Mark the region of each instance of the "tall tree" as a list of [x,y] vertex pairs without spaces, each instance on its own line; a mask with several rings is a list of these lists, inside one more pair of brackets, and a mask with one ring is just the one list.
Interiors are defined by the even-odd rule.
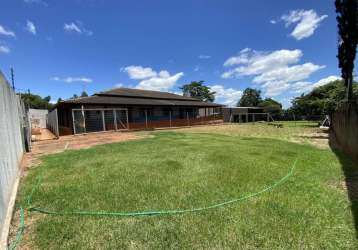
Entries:
[[79,96],[82,97],[88,97],[88,95],[86,91],[82,91],[81,95]]
[[[291,109],[297,117],[306,116],[314,116],[332,114],[337,108],[342,103],[345,96],[345,88],[343,82],[338,80],[319,87],[314,89],[309,93],[305,95],[303,93],[300,97],[296,97],[292,102],[292,105]],[[358,98],[358,84],[353,83],[353,98]]]
[[338,44],[338,53],[337,57],[339,61],[339,66],[341,69],[341,75],[345,82],[345,85],[347,90],[346,95],[346,99],[351,102],[353,95],[353,76],[354,62],[356,55],[356,51],[358,40],[358,0],[336,0],[335,2],[337,17],[339,39]]
[[50,103],[51,97],[49,96],[42,98],[41,96],[29,93],[22,93],[21,95],[21,99],[24,101],[26,108],[43,109],[51,109],[53,105]]
[[186,84],[181,87],[184,96],[188,96],[196,98],[202,101],[209,102],[213,102],[215,99],[215,92],[212,92],[210,88],[210,87],[204,85],[204,81],[193,81],[189,84]]
[[273,118],[276,119],[280,116],[282,115],[282,104],[271,98],[265,98],[265,99],[261,101],[258,105],[258,106],[263,108],[265,111],[266,112],[270,113]]
[[247,87],[244,91],[242,96],[240,100],[238,101],[237,106],[242,107],[256,107],[262,100],[261,95],[261,91],[256,89],[248,88]]

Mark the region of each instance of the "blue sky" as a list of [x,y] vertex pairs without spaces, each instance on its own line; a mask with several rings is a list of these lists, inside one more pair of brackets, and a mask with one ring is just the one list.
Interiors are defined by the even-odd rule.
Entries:
[[246,87],[260,88],[264,97],[272,97],[280,101],[287,107],[291,98],[337,78],[339,74],[336,57],[337,37],[334,7],[333,1],[288,0],[224,0],[220,1],[204,0],[182,0],[178,1],[158,0],[146,1],[64,0],[60,1],[48,0],[3,0],[0,21],[0,70],[9,78],[10,66],[15,70],[16,88],[21,89],[29,89],[34,93],[44,96],[49,95],[55,100],[60,97],[64,99],[80,93],[84,87],[89,94],[119,86],[178,92],[180,86],[194,80],[203,80],[217,92],[216,101],[230,105],[235,104]]

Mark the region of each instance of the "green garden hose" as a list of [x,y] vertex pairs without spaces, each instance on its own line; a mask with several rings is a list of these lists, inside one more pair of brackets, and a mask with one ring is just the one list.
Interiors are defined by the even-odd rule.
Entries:
[[14,240],[11,245],[10,247],[9,245],[9,250],[15,250],[17,246],[17,244],[21,241],[24,231],[25,227],[24,216],[24,210],[21,206],[20,208],[20,224],[16,234],[16,236]]
[[[296,167],[297,159],[296,159],[291,167],[290,171],[283,177],[279,180],[275,182],[271,185],[257,192],[238,198],[230,200],[224,202],[203,207],[189,209],[175,210],[148,211],[130,212],[126,212],[86,211],[54,211],[42,208],[35,207],[31,207],[32,197],[34,193],[38,188],[41,182],[41,178],[38,178],[37,184],[35,185],[27,199],[27,206],[26,210],[30,212],[37,212],[50,215],[63,215],[94,216],[106,216],[127,217],[142,216],[165,215],[170,215],[187,213],[196,212],[212,209],[225,206],[234,203],[243,201],[262,194],[271,190],[283,183],[292,175]],[[16,239],[12,245],[9,249],[14,250],[21,238],[25,227],[24,220],[24,211],[22,207],[20,209],[20,226],[17,235]]]

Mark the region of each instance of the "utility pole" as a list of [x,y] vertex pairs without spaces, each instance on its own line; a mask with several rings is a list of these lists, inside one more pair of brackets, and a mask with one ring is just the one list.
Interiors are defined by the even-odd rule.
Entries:
[[12,85],[13,90],[15,91],[14,78],[14,71],[12,67],[10,69],[11,73],[11,77]]

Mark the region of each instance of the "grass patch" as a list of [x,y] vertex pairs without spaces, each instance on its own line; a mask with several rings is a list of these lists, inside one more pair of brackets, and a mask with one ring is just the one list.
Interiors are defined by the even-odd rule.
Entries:
[[31,212],[26,219],[35,221],[22,244],[35,249],[209,249],[237,248],[298,249],[306,248],[356,249],[354,226],[346,195],[339,190],[332,187],[329,183],[342,181],[343,177],[339,161],[331,151],[318,149],[311,146],[296,144],[281,140],[232,136],[222,134],[155,132],[153,138],[99,146],[84,150],[70,151],[43,157],[42,165],[30,171],[21,187],[19,201],[23,203],[35,184],[37,176],[41,175],[43,179],[42,184],[33,197],[33,206],[62,211],[82,210],[99,211],[138,211],[195,208],[217,203],[258,191],[286,175],[295,159],[299,159],[295,173],[286,183],[271,192],[244,202],[204,212],[172,216],[159,216],[126,218],[110,217],[46,216]]

